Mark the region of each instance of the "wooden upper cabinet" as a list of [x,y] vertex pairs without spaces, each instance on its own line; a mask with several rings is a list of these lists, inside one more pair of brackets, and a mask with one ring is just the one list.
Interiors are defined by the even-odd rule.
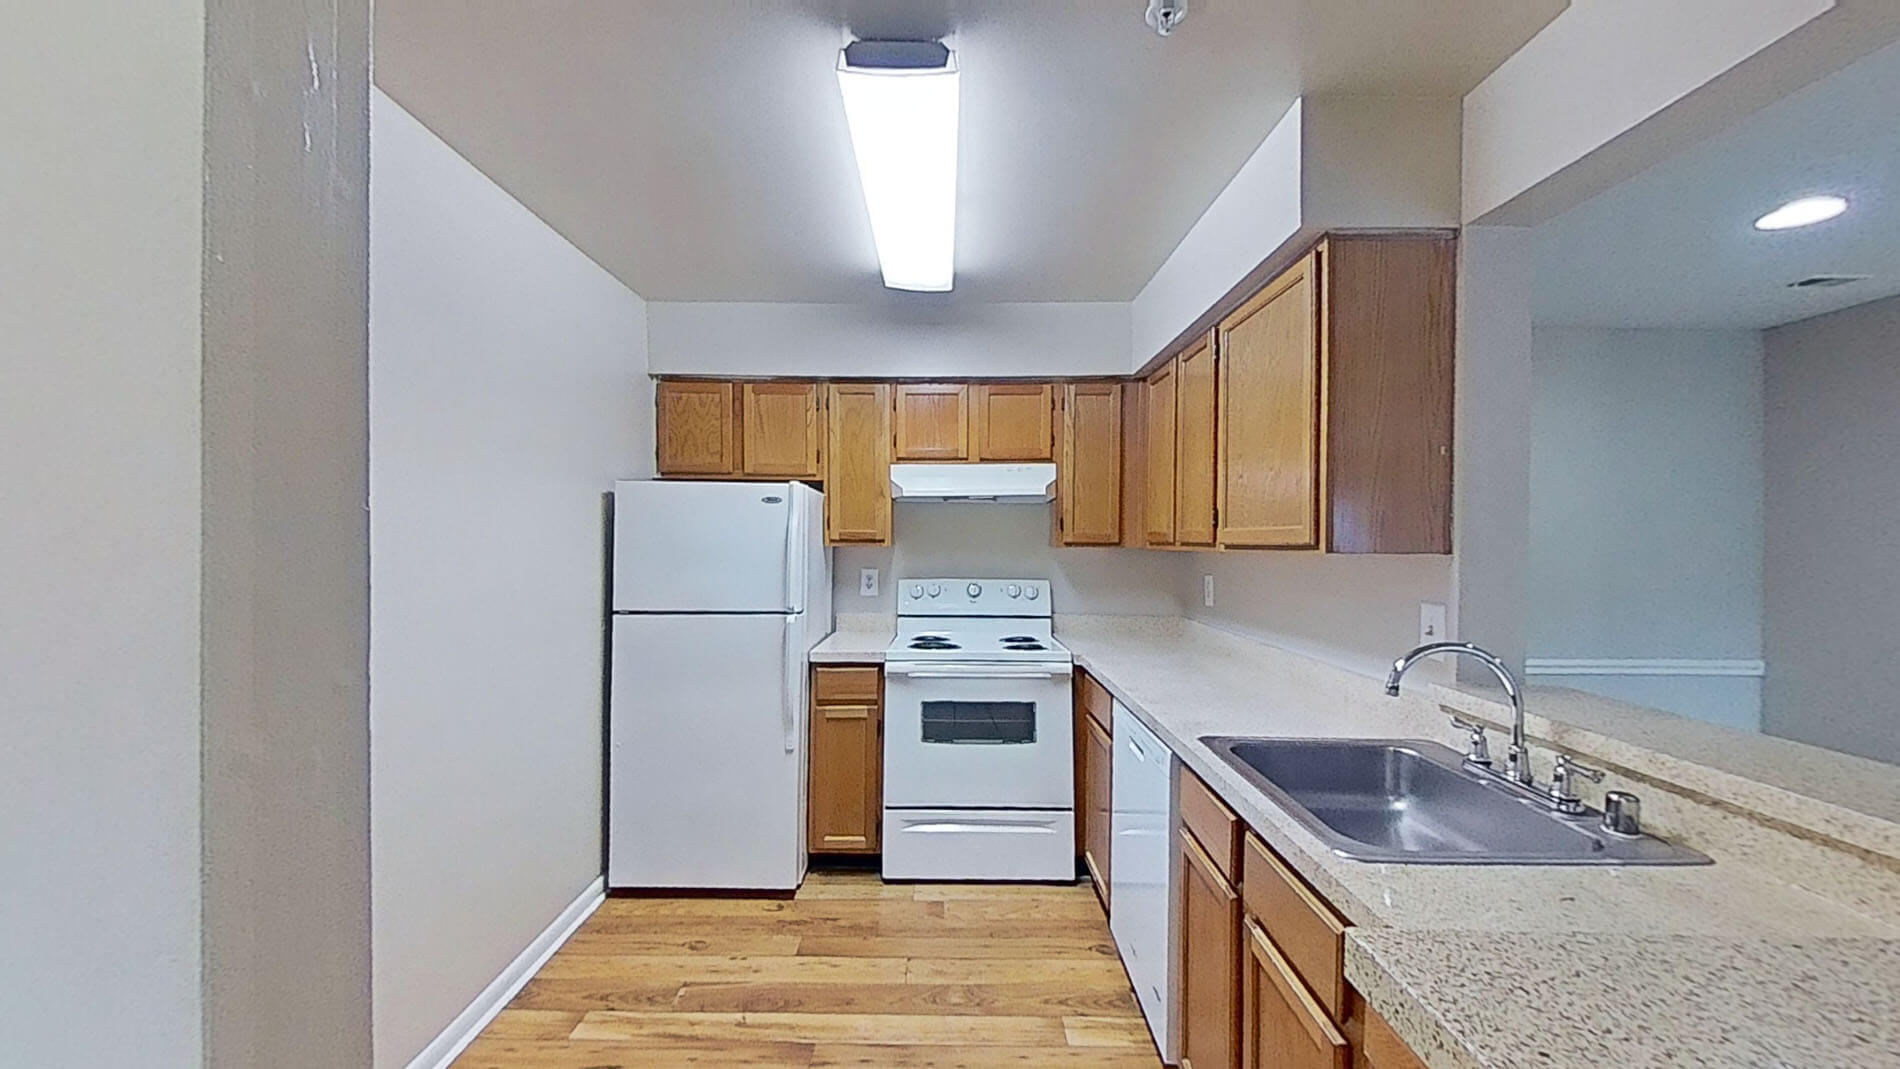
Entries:
[[1151,546],[1169,546],[1175,544],[1176,436],[1178,361],[1170,360],[1159,368],[1139,387],[1145,394],[1143,406],[1144,500],[1143,520],[1145,542]]
[[1317,254],[1310,254],[1221,322],[1217,330],[1220,361],[1219,404],[1219,538],[1221,546],[1311,548],[1319,546],[1319,466],[1320,371]]
[[739,434],[736,386],[731,382],[661,380],[656,385],[656,409],[657,469],[660,475],[732,476],[739,471]]
[[1403,235],[1334,235],[1322,245],[1325,371],[1325,533],[1327,549],[1337,553],[1450,554],[1451,515],[1454,318],[1456,238],[1445,233]]
[[1216,541],[1217,364],[1215,342],[1212,335],[1185,351],[1176,361],[1175,471],[1173,531],[1176,545],[1211,547]]
[[831,384],[827,390],[827,419],[826,535],[828,543],[888,545],[892,536],[892,501],[890,485],[892,403],[890,385],[878,383]]
[[1045,462],[1054,459],[1054,389],[1050,384],[978,384],[972,387],[975,457],[978,461]]
[[899,461],[965,461],[971,459],[969,405],[971,388],[970,384],[930,384],[900,383],[895,388],[895,459]]
[[815,382],[747,382],[741,386],[743,421],[743,475],[792,479],[820,479],[824,475],[821,468],[822,424],[821,387]]
[[1057,543],[1074,546],[1120,544],[1121,527],[1122,397],[1120,384],[1115,382],[1067,383],[1063,388],[1061,446],[1057,510]]

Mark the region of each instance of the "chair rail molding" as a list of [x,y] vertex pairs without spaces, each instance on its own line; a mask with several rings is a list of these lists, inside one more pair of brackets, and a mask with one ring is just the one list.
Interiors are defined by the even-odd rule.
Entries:
[[1530,676],[1585,676],[1764,677],[1767,669],[1763,659],[1629,658],[1570,658],[1528,657],[1525,662],[1525,675]]

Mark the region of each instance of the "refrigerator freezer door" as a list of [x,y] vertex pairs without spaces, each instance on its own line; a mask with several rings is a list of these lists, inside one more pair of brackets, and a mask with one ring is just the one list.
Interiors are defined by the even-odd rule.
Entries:
[[[781,613],[803,611],[806,558],[794,498],[794,484],[663,481],[616,482],[613,607],[616,612],[707,613]],[[821,529],[809,537],[823,538]]]
[[609,760],[609,887],[792,889],[801,881],[805,865],[803,771],[805,726],[802,642],[786,638],[805,629],[801,617],[782,615],[621,615],[614,617]]

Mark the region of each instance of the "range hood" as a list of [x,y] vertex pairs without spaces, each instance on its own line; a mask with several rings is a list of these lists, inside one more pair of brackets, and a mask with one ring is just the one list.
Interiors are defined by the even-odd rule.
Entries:
[[948,463],[934,464],[900,463],[891,465],[890,472],[893,499],[898,501],[962,502],[1042,504],[1052,501],[1058,469],[1053,463],[1003,464],[999,463]]

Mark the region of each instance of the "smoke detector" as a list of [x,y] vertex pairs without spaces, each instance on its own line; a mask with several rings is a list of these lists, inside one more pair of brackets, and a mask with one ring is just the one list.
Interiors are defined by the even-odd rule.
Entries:
[[1185,0],[1150,0],[1146,11],[1145,22],[1162,37],[1168,37],[1185,17]]

